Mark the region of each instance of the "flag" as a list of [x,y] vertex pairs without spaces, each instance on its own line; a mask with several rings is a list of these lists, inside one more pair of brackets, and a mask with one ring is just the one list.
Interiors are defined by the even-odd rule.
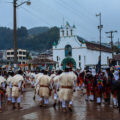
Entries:
[[101,62],[100,57],[99,55],[99,59],[98,63],[96,67],[96,71],[97,73],[101,72]]

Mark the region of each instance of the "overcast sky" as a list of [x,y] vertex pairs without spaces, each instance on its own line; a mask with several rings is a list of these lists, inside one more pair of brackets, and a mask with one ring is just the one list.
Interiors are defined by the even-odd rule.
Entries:
[[[40,26],[47,26],[49,27],[56,26],[60,27],[63,23],[63,18],[65,20],[64,21],[68,21],[71,25],[76,24],[77,34],[80,36],[88,40],[93,41],[98,41],[99,33],[97,27],[98,23],[99,25],[99,20],[95,15],[100,12],[102,13],[102,23],[104,27],[102,31],[102,41],[106,42],[110,41],[105,34],[106,31],[114,30],[118,30],[118,33],[115,33],[114,41],[117,41],[120,35],[120,0],[31,0],[31,6],[24,5],[18,8],[17,11],[17,17],[18,27],[23,26],[27,26],[25,27],[30,28]],[[14,0],[0,0],[0,26],[4,26],[11,27],[12,29],[13,23],[13,12],[12,3],[9,3],[13,1]],[[19,3],[25,0],[18,0],[18,4]]]

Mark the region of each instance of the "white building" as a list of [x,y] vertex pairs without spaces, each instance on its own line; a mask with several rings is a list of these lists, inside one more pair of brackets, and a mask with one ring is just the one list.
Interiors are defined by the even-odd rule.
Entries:
[[[53,46],[53,60],[59,62],[58,68],[62,68],[64,69],[66,65],[68,65],[74,68],[82,68],[82,70],[87,66],[94,66],[98,64],[99,57],[100,53],[100,48],[99,44],[92,43],[87,41],[82,38],[77,36],[76,34],[76,30],[75,26],[73,26],[71,27],[67,22],[65,26],[60,28],[60,39],[58,44]],[[101,58],[101,64],[104,65],[108,65],[108,59],[111,58],[112,58],[111,48],[107,47],[102,45],[101,48],[102,53]]]
[[0,50],[0,60],[7,60],[7,56],[6,58],[7,54],[6,56],[6,50]]
[[[22,49],[18,49],[17,51],[17,55],[18,63],[21,64],[25,64],[26,62],[26,53],[27,51]],[[14,49],[11,49],[7,50],[7,60],[11,62],[14,61]]]
[[50,50],[46,50],[45,52],[40,53],[38,57],[40,58],[38,59],[46,59],[53,60],[53,50],[51,48]]

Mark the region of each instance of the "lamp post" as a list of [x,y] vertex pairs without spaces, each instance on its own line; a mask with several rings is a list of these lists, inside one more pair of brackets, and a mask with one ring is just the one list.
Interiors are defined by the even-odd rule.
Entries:
[[23,2],[22,1],[19,5],[17,2],[19,0],[13,0],[13,20],[14,26],[13,24],[14,31],[13,29],[14,33],[14,64],[17,64],[18,63],[17,54],[17,18],[16,20],[17,13],[16,9],[22,5],[26,3],[28,5],[30,5],[32,3],[28,0],[27,0]]

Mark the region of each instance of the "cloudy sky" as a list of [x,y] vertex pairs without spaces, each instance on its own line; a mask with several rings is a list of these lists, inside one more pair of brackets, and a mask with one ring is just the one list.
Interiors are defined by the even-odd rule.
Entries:
[[[98,23],[99,25],[99,20],[95,15],[100,12],[102,13],[102,23],[104,27],[102,31],[102,41],[106,42],[110,41],[105,34],[106,31],[115,30],[119,30],[117,31],[119,32],[114,34],[114,41],[117,41],[120,35],[120,0],[31,0],[32,3],[31,6],[23,5],[17,9],[17,17],[18,27],[23,26],[27,26],[25,27],[30,28],[40,26],[46,26],[50,27],[55,26],[61,27],[60,26],[67,21],[72,25],[74,24],[76,25],[77,33],[79,36],[83,37],[88,40],[93,41],[98,41],[99,33],[97,27]],[[13,23],[13,12],[12,3],[10,3],[14,0],[0,0],[0,26],[4,26],[11,27],[12,29]],[[18,4],[19,3],[25,0],[18,0]]]

